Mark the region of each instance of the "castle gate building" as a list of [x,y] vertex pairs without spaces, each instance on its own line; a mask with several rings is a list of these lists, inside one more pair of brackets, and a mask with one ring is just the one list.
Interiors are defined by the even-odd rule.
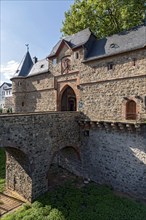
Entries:
[[[10,116],[0,117],[2,121],[4,131],[7,133],[11,143],[16,143],[18,134],[19,134],[21,142],[18,146],[24,146],[25,140],[31,140],[26,143],[24,148],[26,157],[19,157],[25,159],[27,177],[24,181],[17,167],[22,165],[17,158],[17,153],[12,153],[6,149],[13,158],[12,160],[8,158],[7,163],[15,167],[15,175],[10,175],[12,171],[7,166],[7,186],[25,197],[25,189],[20,192],[20,183],[23,185],[30,183],[30,192],[26,198],[30,201],[34,199],[39,195],[47,190],[46,184],[40,172],[36,176],[37,170],[42,170],[42,173],[46,172],[46,155],[48,155],[48,164],[51,165],[51,158],[56,156],[58,163],[75,174],[92,180],[98,183],[112,186],[114,189],[131,194],[137,197],[146,199],[146,25],[141,25],[130,30],[101,39],[97,39],[95,36],[88,28],[73,35],[63,38],[55,45],[50,53],[45,59],[39,60],[35,57],[33,61],[28,50],[24,59],[12,79],[12,83],[15,115]],[[2,130],[1,131],[1,139],[2,147],[10,147],[6,140]],[[16,135],[11,134],[10,124],[13,120],[16,130]],[[54,149],[57,143],[59,143],[58,149],[65,148],[60,154],[56,154]],[[37,154],[37,150],[39,156],[35,158],[35,162],[30,167],[32,157]],[[19,165],[15,166],[14,158]],[[56,143],[49,148],[51,142]],[[32,132],[27,134],[27,130]]]

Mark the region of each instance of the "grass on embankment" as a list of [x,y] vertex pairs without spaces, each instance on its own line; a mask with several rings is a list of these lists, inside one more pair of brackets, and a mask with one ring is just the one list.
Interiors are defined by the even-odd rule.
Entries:
[[74,187],[76,186],[72,184],[64,185],[63,187],[59,187],[47,193],[31,205],[25,205],[18,211],[1,219],[3,220],[146,220],[146,205],[138,203],[126,198],[121,198],[113,194],[112,190],[106,187],[101,186],[97,186],[96,184],[91,183],[81,188]]
[[0,149],[0,191],[1,193],[4,189],[5,179],[5,153],[4,149]]

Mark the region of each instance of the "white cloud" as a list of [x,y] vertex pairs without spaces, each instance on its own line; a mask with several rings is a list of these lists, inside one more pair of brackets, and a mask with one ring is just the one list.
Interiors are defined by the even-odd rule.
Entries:
[[10,61],[9,61],[4,65],[2,64],[0,68],[0,80],[1,82],[6,81],[6,82],[10,80],[10,79],[15,73],[18,68],[19,64],[19,63],[13,60]]

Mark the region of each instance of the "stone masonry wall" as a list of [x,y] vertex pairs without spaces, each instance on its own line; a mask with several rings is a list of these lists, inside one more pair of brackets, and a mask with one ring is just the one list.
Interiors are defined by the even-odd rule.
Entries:
[[77,122],[79,117],[79,113],[75,112],[58,113],[54,113],[38,114],[36,113],[24,115],[18,115],[12,114],[10,115],[0,116],[0,147],[4,147],[8,153],[7,162],[6,169],[7,167],[7,187],[14,190],[25,198],[26,200],[31,201],[48,190],[48,171],[54,157],[58,151],[67,146],[71,146],[75,148],[79,148],[80,144],[80,134],[79,127]]
[[[146,96],[146,50],[145,49],[111,57],[105,58],[83,64],[80,68],[80,91],[79,110],[85,114],[89,119],[94,121],[99,120],[125,120],[125,116],[126,102],[124,101],[124,97],[134,100],[137,104],[137,119],[140,119],[146,112],[144,101],[144,97]],[[113,70],[107,70],[107,64],[111,62],[113,63]],[[139,95],[140,99],[134,97]]]
[[[15,112],[54,111],[60,111],[62,90],[68,85],[72,87],[76,95],[77,103],[77,110],[82,112],[91,120],[125,120],[126,103],[125,98],[134,100],[137,104],[136,114],[139,121],[146,113],[146,107],[144,102],[144,98],[146,95],[146,73],[145,69],[146,63],[146,49],[138,50],[131,52],[93,61],[86,63],[82,63],[83,55],[83,48],[76,51],[71,51],[66,45],[64,47],[58,56],[58,60],[56,65],[52,66],[50,59],[49,64],[50,72],[23,79],[15,79],[13,82],[13,90],[15,105]],[[71,71],[67,74],[61,74],[61,57],[66,54],[70,54],[71,64]],[[107,64],[113,62],[113,70],[107,70]],[[79,58],[75,60],[75,52],[79,52]],[[18,86],[20,80],[22,84]],[[135,96],[139,97],[141,98],[135,98]]]
[[84,127],[81,126],[80,135],[81,139],[81,143],[79,151],[74,151],[70,149],[64,149],[60,151],[56,162],[63,167],[76,175],[81,176],[97,183],[110,186],[115,190],[126,193],[136,198],[146,199],[146,125],[144,124],[109,123],[95,122],[93,127],[93,121],[89,127],[90,122],[84,121]]
[[[80,100],[81,107],[80,105],[80,111],[84,113],[91,121],[107,120],[112,121],[113,120],[121,121],[125,121],[126,119],[126,102],[124,98],[125,97],[126,97],[133,100],[137,103],[137,111],[136,109],[137,116],[137,120],[141,119],[146,110],[145,111],[144,96],[146,96],[146,76],[142,76],[144,77],[135,77],[127,79],[117,80],[106,81],[93,84],[88,84],[83,86],[80,95],[81,99]],[[134,97],[136,96],[140,96],[143,100]]]
[[[24,167],[24,164],[25,156],[27,156],[18,150],[13,148],[5,148],[6,150],[7,159],[6,160],[6,188],[11,191],[13,192],[17,192],[18,194],[24,196],[22,197],[28,201],[31,201],[32,193],[32,175],[29,170],[30,166],[29,162],[28,160]],[[18,160],[18,156],[19,154],[19,158]]]
[[[137,50],[132,52],[128,52],[124,54],[120,54],[102,59],[98,59],[93,61],[88,62],[82,65],[80,69],[80,83],[82,84],[94,82],[94,83],[97,82],[114,79],[118,79],[127,77],[131,77],[143,75],[146,75],[146,69],[145,71],[146,61],[146,49],[140,49],[142,50]],[[108,63],[113,63],[113,69],[109,70],[108,71],[107,65],[108,67]]]
[[89,178],[97,183],[109,185],[115,189],[121,191],[131,194],[142,199],[146,199],[146,128],[146,124],[136,123],[126,123],[96,122],[84,121],[86,117],[85,115],[75,112],[65,112],[55,113],[38,113],[17,115],[13,114],[9,116],[0,116],[0,147],[4,147],[7,152],[7,187],[23,196],[27,201],[32,201],[40,195],[47,191],[48,188],[49,168],[53,162],[55,157],[59,158],[59,164],[61,165],[75,174],[85,178]]
[[121,130],[117,131],[112,128],[108,130],[103,126],[103,128],[97,128],[89,130],[89,136],[85,137],[83,134],[82,138],[81,153],[84,166],[84,172],[82,175],[98,183],[107,185],[111,186],[116,190],[121,191],[142,199],[146,199],[146,125],[142,126],[141,131],[128,131],[125,126],[125,130],[121,131]]

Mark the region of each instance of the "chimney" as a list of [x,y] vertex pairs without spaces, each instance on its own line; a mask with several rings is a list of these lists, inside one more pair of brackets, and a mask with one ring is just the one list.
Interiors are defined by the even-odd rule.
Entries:
[[33,60],[34,64],[37,63],[38,59],[36,56],[32,58],[34,59]]

